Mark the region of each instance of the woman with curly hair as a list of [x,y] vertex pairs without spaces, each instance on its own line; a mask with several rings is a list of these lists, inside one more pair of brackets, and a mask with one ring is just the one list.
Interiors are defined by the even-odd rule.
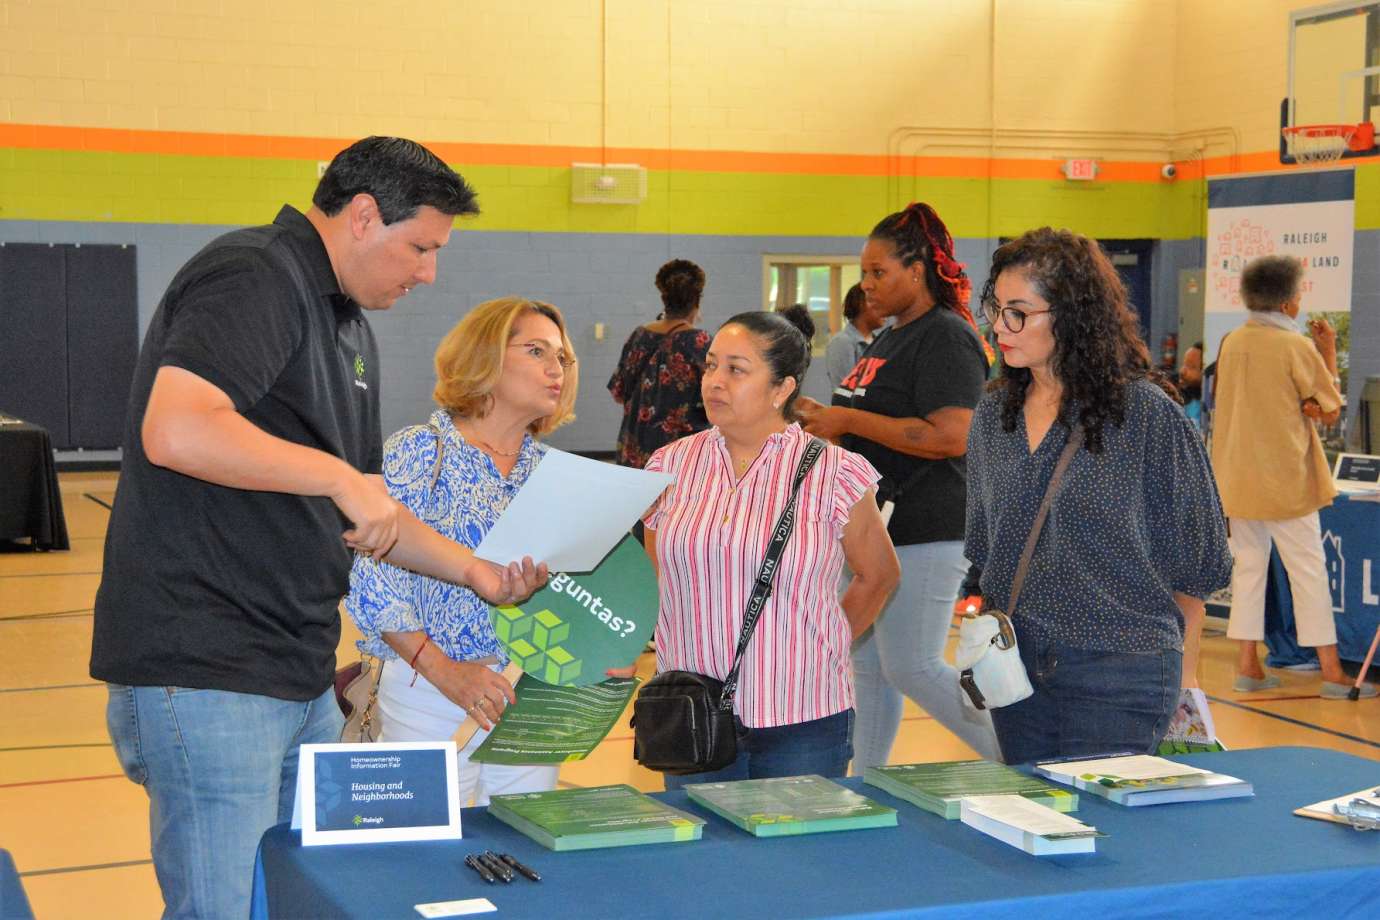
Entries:
[[616,450],[616,463],[641,469],[655,450],[680,438],[708,428],[700,386],[711,336],[695,326],[706,279],[703,269],[689,260],[675,259],[663,264],[654,279],[665,309],[656,321],[636,328],[625,343],[618,366],[606,384],[614,400],[624,408]]
[[1008,763],[1132,750],[1154,752],[1178,702],[1185,633],[1202,619],[1202,598],[1229,583],[1231,568],[1222,509],[1201,440],[1181,409],[1149,378],[1150,360],[1120,278],[1095,240],[1043,227],[997,249],[982,300],[1004,358],[1001,374],[976,409],[969,438],[966,555],[980,572],[980,593],[985,607],[1007,610],[1016,567],[1057,461],[1077,427],[1085,438],[1064,475],[1035,549],[1012,621],[1034,695],[991,713],[1004,758]]
[[861,252],[862,288],[868,309],[880,317],[893,317],[893,327],[868,348],[834,394],[832,407],[802,401],[808,432],[834,440],[867,459],[883,475],[878,498],[892,507],[888,529],[902,565],[901,584],[873,626],[853,644],[852,659],[857,696],[853,773],[887,762],[900,721],[904,697],[909,697],[986,759],[996,759],[999,751],[988,714],[964,707],[957,672],[943,660],[953,599],[965,570],[962,551],[965,501],[965,451],[972,411],[980,399],[990,363],[968,307],[971,284],[954,256],[953,241],[940,217],[928,204],[915,203],[877,223]]

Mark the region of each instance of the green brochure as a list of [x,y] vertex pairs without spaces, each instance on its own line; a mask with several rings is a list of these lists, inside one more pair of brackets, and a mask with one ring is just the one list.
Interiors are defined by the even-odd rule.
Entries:
[[493,730],[470,757],[477,762],[499,764],[548,764],[582,760],[606,737],[626,707],[640,681],[635,678],[606,680],[588,687],[564,687],[549,685],[524,673],[515,687],[518,702],[506,708]]
[[864,782],[949,820],[959,819],[961,799],[967,796],[988,795],[1017,795],[1063,813],[1075,811],[1078,806],[1078,793],[1027,775],[1013,768],[985,760],[928,763],[872,767],[864,769]]
[[558,851],[699,840],[705,820],[674,808],[627,785],[602,786],[494,796],[488,807],[489,814],[545,846]]
[[587,686],[605,681],[607,669],[631,665],[646,647],[658,617],[658,593],[655,574],[642,546],[629,534],[593,571],[577,574],[553,573],[547,585],[522,604],[490,607],[490,617],[500,642],[525,673],[546,683],[564,686]]
[[714,812],[742,829],[760,837],[793,835],[892,826],[897,824],[896,810],[878,803],[825,778],[815,775],[689,785],[684,788],[691,800]]

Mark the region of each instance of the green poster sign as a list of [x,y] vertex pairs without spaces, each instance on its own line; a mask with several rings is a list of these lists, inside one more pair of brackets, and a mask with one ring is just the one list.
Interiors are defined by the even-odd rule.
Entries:
[[547,585],[520,605],[490,606],[490,617],[499,640],[525,673],[552,685],[587,686],[606,680],[606,669],[631,665],[644,649],[653,632],[658,612],[658,591],[654,572],[642,546],[629,534],[592,571],[578,574],[553,573]]

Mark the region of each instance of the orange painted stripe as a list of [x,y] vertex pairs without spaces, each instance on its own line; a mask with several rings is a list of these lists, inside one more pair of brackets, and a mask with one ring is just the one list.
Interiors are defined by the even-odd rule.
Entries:
[[[635,162],[654,170],[865,176],[881,177],[896,174],[897,160],[880,155],[694,150],[574,146],[434,142],[427,145],[446,161],[459,164],[564,168],[575,162]],[[328,160],[352,141],[342,139],[34,125],[0,123],[0,147],[169,155]],[[1035,159],[968,157],[905,158],[899,174],[941,178],[988,178],[1063,181],[1058,158]],[[1099,162],[1099,181],[1160,182],[1158,162],[1103,160]]]

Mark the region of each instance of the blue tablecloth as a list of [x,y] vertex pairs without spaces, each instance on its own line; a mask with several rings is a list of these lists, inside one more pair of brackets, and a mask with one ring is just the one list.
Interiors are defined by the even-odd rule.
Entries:
[[[1320,518],[1337,630],[1339,656],[1347,661],[1363,661],[1380,622],[1380,502],[1342,495],[1331,506],[1321,509]],[[1277,553],[1272,553],[1266,604],[1266,644],[1269,649],[1267,665],[1280,667],[1316,660],[1314,650],[1298,646],[1294,626],[1292,598],[1285,571]]]
[[33,920],[33,914],[17,873],[13,860],[8,851],[0,848],[0,920]]
[[[1063,916],[1140,918],[1304,916],[1375,917],[1380,910],[1380,832],[1361,833],[1344,826],[1292,816],[1294,808],[1380,783],[1380,763],[1332,751],[1309,748],[1273,748],[1188,756],[1182,759],[1253,781],[1255,798],[1128,809],[1085,795],[1077,816],[1109,833],[1093,855],[1035,858],[954,821],[945,821],[851,778],[844,782],[901,811],[895,828],[758,840],[689,803],[683,792],[663,795],[669,803],[703,813],[708,820],[700,842],[559,853],[549,851],[476,808],[464,811],[462,841],[304,848],[285,824],[271,829],[262,840],[256,872],[254,917],[414,918],[417,903],[477,897],[489,897],[504,918],[872,917],[1019,918]],[[543,874],[543,882],[487,885],[462,864],[463,854],[488,848],[511,853]]]

